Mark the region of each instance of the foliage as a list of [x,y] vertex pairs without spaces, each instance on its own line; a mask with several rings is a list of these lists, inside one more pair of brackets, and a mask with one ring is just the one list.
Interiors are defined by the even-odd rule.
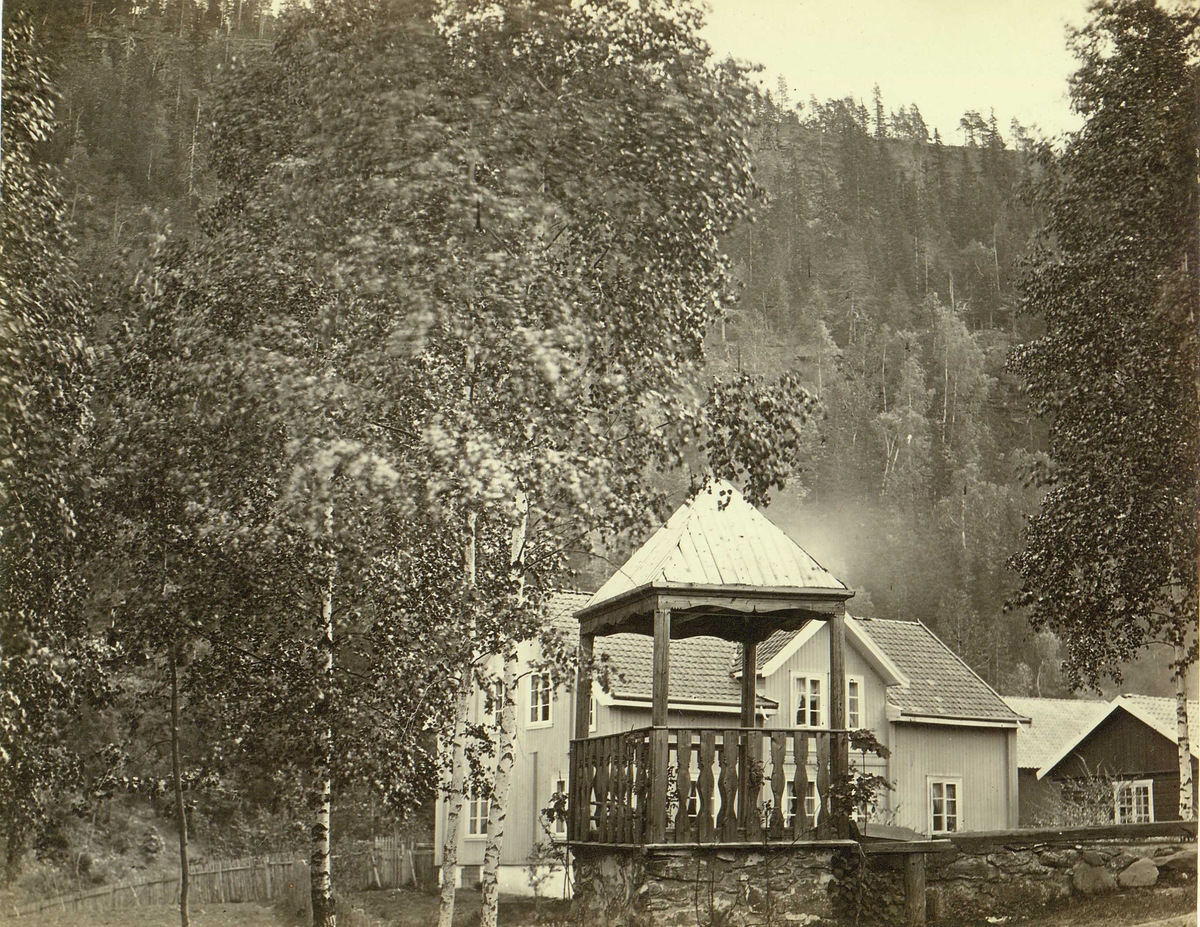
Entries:
[[829,784],[829,803],[832,814],[858,812],[863,823],[868,821],[875,811],[879,794],[884,790],[891,790],[895,787],[886,777],[866,772],[866,757],[869,752],[885,761],[890,755],[890,749],[878,740],[874,732],[868,729],[852,730],[847,736],[849,750],[860,755],[859,763],[852,762],[846,774],[834,778]]
[[1121,665],[1153,641],[1185,645],[1184,666],[1195,661],[1197,597],[1197,403],[1197,201],[1195,196],[1197,111],[1196,20],[1188,14],[1172,14],[1144,0],[1097,3],[1092,22],[1074,36],[1080,67],[1071,84],[1073,106],[1086,120],[1058,155],[1046,147],[1040,153],[1043,174],[1034,191],[1046,221],[1021,294],[1024,308],[1045,320],[1046,333],[1013,353],[1012,366],[1025,380],[1039,414],[1051,420],[1052,482],[1039,511],[1027,525],[1024,548],[1012,561],[1024,580],[1016,602],[1029,607],[1034,627],[1052,629],[1063,641],[1069,683],[1096,685],[1105,674],[1121,682]]
[[77,554],[80,509],[87,503],[78,453],[88,436],[91,352],[85,339],[85,294],[75,284],[57,171],[41,159],[39,149],[53,132],[55,95],[29,21],[19,18],[7,23],[4,31],[3,218],[0,272],[0,430],[0,506],[4,512],[0,528],[0,679],[0,816],[5,822],[7,876],[11,878],[28,842],[45,822],[50,801],[79,784],[79,757],[63,734],[72,729],[79,714],[105,696],[104,647],[90,632],[81,604],[84,593]]

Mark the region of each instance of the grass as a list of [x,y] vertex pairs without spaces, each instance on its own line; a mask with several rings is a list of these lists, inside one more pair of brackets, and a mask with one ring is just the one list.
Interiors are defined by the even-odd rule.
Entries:
[[[148,906],[117,910],[44,911],[15,918],[0,913],[0,923],[8,927],[179,927],[179,909],[174,906]],[[273,908],[253,903],[207,905],[193,908],[190,913],[191,927],[279,927],[282,923]]]
[[[1196,885],[1171,886],[1121,891],[1085,899],[1074,897],[1062,903],[1044,908],[1027,916],[1010,917],[1002,922],[1006,927],[1128,927],[1170,921],[1172,927],[1195,927],[1197,906]],[[962,927],[982,927],[990,922],[983,920],[961,921]]]
[[[353,902],[371,917],[391,927],[427,927],[438,922],[439,897],[436,893],[416,891],[409,888],[355,894]],[[503,927],[525,927],[567,923],[570,903],[560,899],[544,899],[536,901],[530,898],[501,897],[499,905],[499,924]],[[456,893],[454,927],[473,927],[479,923],[480,893],[475,891],[460,891]]]

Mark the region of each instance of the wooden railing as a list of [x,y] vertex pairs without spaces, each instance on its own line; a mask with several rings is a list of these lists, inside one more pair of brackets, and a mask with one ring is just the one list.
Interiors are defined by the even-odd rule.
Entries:
[[[832,819],[829,805],[830,755],[836,733],[827,730],[735,728],[644,728],[571,742],[571,781],[568,802],[568,835],[571,842],[637,845],[648,843],[722,843],[827,839],[845,835]],[[666,775],[660,780],[653,771],[655,739],[666,733]],[[653,819],[654,789],[663,791],[657,806],[663,808],[663,820]],[[815,795],[810,807],[810,784],[815,784]]]

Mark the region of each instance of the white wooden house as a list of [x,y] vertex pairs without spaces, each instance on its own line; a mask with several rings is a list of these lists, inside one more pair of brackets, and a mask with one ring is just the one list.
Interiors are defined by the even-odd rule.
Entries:
[[[740,729],[743,751],[753,742],[769,773],[756,795],[765,839],[790,839],[822,824],[820,784],[827,781],[831,703],[831,677],[844,674],[845,730],[869,728],[891,752],[887,761],[851,753],[849,763],[883,775],[895,785],[860,828],[870,834],[871,820],[930,835],[967,830],[993,830],[1017,826],[1016,713],[923,624],[847,617],[844,622],[845,646],[842,673],[831,671],[831,621],[809,620],[796,629],[777,630],[755,644],[755,727],[764,729],[760,738],[745,735],[741,644],[705,635],[670,641],[666,727],[671,731],[667,839],[715,843],[734,831],[731,819],[722,830],[719,796],[709,781],[705,802],[701,802],[703,743],[708,739],[708,757]],[[571,796],[570,744],[578,729],[575,694],[526,674],[517,697],[516,756],[500,878],[502,891],[530,892],[528,864],[537,843],[566,842],[569,829],[561,822],[547,830],[539,817],[557,791]],[[617,735],[649,730],[652,708],[654,647],[649,636],[623,633],[595,638],[596,657],[606,656],[615,670],[608,690],[592,685],[586,717],[587,737],[576,745],[601,744]],[[690,520],[674,516],[675,536],[655,534],[655,568],[669,576],[673,545],[691,545],[732,507],[748,505],[738,496],[726,507],[702,508]],[[476,883],[483,860],[487,801],[468,801],[461,823],[458,876],[464,885]],[[633,751],[610,769],[630,772],[618,791],[635,810],[612,824],[615,842],[637,842],[651,806],[634,771],[635,755]],[[575,615],[602,595],[563,591],[550,600],[547,619],[566,634],[579,634]],[[737,530],[781,532],[758,514],[744,519]],[[472,707],[472,721],[488,723],[488,699],[480,693]],[[575,834],[607,824],[593,806]],[[554,895],[565,891],[561,872],[542,883],[542,891]],[[440,858],[446,809],[438,806],[435,849]],[[769,550],[781,540],[744,539],[745,550]],[[718,557],[732,554],[727,522],[723,542],[710,545]],[[797,776],[796,757],[803,756],[805,769]],[[533,658],[533,643],[525,645],[524,658]],[[686,776],[678,756],[690,757]],[[709,768],[721,776],[720,761]]]

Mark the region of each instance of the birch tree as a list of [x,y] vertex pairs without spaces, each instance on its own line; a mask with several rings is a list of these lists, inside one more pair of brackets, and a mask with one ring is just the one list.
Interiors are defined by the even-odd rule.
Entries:
[[1023,306],[1045,320],[1046,334],[1013,353],[1012,365],[1025,379],[1039,413],[1049,419],[1054,478],[1026,531],[1024,548],[1012,561],[1024,580],[1017,602],[1029,606],[1035,629],[1050,628],[1063,639],[1069,683],[1096,685],[1106,675],[1121,682],[1120,664],[1156,641],[1173,649],[1178,695],[1181,818],[1193,818],[1184,675],[1196,660],[1197,582],[1197,429],[1197,269],[1197,21],[1193,13],[1171,13],[1146,0],[1117,0],[1094,5],[1092,21],[1073,37],[1080,68],[1071,81],[1072,103],[1085,122],[1058,154],[1045,147],[1040,154],[1044,174],[1035,192],[1047,222],[1024,285]]

